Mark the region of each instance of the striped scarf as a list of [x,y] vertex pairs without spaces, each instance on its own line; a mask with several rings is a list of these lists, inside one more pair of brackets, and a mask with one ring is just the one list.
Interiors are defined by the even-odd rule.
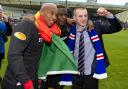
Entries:
[[[105,64],[104,55],[100,39],[96,32],[95,28],[94,28],[90,31],[88,31],[88,33],[94,48],[96,53],[96,62],[95,69],[93,77],[97,79],[102,79],[107,78],[106,68]],[[74,25],[71,29],[69,33],[69,36],[67,44],[72,54],[73,52],[74,54],[75,42],[76,37],[75,39],[76,35],[76,25]]]

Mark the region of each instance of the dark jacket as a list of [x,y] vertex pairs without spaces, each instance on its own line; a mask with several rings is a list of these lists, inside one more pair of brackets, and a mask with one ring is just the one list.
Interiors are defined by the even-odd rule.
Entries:
[[[101,41],[101,46],[102,44],[103,51],[105,55],[105,63],[107,67],[110,63],[109,62],[108,57],[105,50],[104,45],[103,39],[102,38],[102,34],[111,34],[116,32],[121,31],[122,27],[120,21],[116,18],[112,19],[107,19],[107,23],[104,22],[100,20],[94,22],[94,26],[96,30],[97,34],[98,34]],[[96,58],[96,54],[95,56],[95,59],[92,66],[93,69],[92,70],[96,69],[95,68],[95,64],[96,60],[95,62]]]
[[66,43],[67,43],[67,39],[69,31],[69,27],[66,23],[66,25],[60,26],[59,27],[61,31],[61,35],[60,36],[62,40]]
[[7,36],[11,36],[12,32],[12,27],[10,23],[11,22],[5,22],[7,31],[6,34]]
[[34,84],[35,89],[37,89],[37,74],[38,64],[41,54],[42,45],[40,41],[39,42],[39,37],[36,26],[35,25],[32,21],[26,20],[27,21],[23,21],[17,25],[14,29],[12,33],[11,38],[9,49],[8,56],[8,64],[6,72],[4,77],[3,84],[3,89],[16,89],[16,86],[17,82],[20,82],[21,84],[29,80],[32,80]]

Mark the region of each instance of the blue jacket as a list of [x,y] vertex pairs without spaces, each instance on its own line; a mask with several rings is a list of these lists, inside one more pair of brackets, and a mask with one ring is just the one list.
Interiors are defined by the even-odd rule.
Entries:
[[2,21],[0,21],[0,54],[3,54],[4,52],[4,43],[6,39],[6,26],[4,22]]

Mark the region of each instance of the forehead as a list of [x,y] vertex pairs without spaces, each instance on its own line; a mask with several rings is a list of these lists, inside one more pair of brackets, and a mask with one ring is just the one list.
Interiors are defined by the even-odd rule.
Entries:
[[65,8],[58,8],[58,13],[62,13],[60,14],[64,13],[67,13],[67,9]]
[[50,6],[45,8],[45,12],[50,13],[58,13],[58,9],[57,8],[53,6]]
[[88,13],[86,9],[83,9],[79,8],[81,9],[76,9],[74,14],[76,15],[87,14]]

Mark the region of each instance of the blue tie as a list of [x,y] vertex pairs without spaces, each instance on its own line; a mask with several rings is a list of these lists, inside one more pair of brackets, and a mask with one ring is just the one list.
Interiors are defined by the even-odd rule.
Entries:
[[82,30],[80,37],[79,44],[79,49],[78,62],[78,70],[82,76],[83,74],[84,76],[84,68],[85,70],[84,66],[84,62],[85,52],[85,48],[84,35]]

